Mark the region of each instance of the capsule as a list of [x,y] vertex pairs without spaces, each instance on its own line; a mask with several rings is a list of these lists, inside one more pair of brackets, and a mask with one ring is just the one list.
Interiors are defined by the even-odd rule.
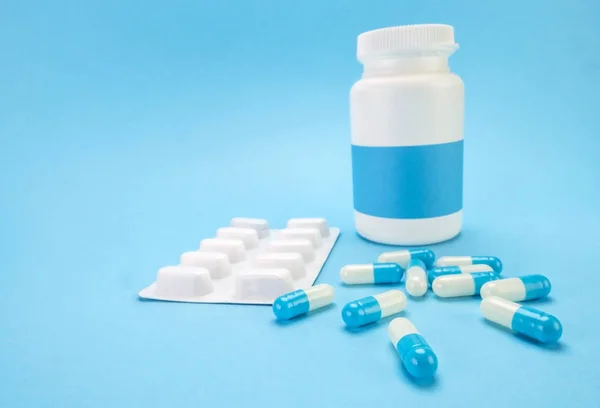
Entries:
[[489,282],[499,279],[499,275],[494,272],[478,272],[476,273],[466,274],[448,275],[442,276],[435,279],[432,284],[432,291],[439,297],[446,298],[478,295],[483,285]]
[[548,296],[551,290],[551,283],[545,276],[537,274],[511,278],[486,283],[481,289],[481,297],[484,298],[491,296],[497,296],[508,300],[517,302],[543,298]]
[[437,278],[448,275],[465,274],[477,273],[482,272],[494,272],[491,266],[485,265],[464,265],[462,266],[457,266],[435,267],[428,271],[428,280],[430,284]]
[[554,316],[540,310],[526,306],[495,296],[483,298],[480,308],[483,315],[486,319],[500,325],[511,329],[525,336],[536,340],[542,343],[556,343],[560,338],[562,334],[562,326],[559,320]]
[[353,328],[376,322],[381,319],[400,312],[406,307],[407,299],[403,292],[399,290],[392,290],[375,295],[370,296],[347,303],[342,310],[342,318],[347,327]]
[[419,379],[428,379],[434,377],[438,366],[438,360],[436,355],[423,337],[418,332],[413,324],[407,318],[395,318],[390,323],[388,327],[388,334],[391,341],[396,349],[403,364],[407,372],[412,376]]
[[410,250],[405,250],[390,252],[385,252],[379,255],[376,262],[386,263],[391,262],[399,264],[402,268],[406,269],[408,264],[411,259],[420,259],[426,264],[427,268],[432,267],[435,260],[435,255],[432,250],[426,249],[412,249]]
[[340,278],[343,283],[351,285],[354,284],[380,284],[399,283],[402,279],[404,275],[404,269],[395,263],[375,263],[373,264],[365,264],[347,265],[343,267],[340,272]]
[[277,298],[273,304],[273,312],[278,320],[289,320],[295,317],[306,314],[310,311],[321,308],[333,302],[334,296],[334,288],[328,284],[319,284],[304,290],[300,289],[283,295]]
[[426,267],[425,263],[419,259],[412,259],[408,264],[406,271],[406,279],[405,284],[406,290],[408,294],[414,297],[420,297],[426,294],[428,286]]
[[436,266],[451,266],[474,265],[488,265],[493,268],[496,273],[501,273],[503,267],[502,263],[498,257],[492,256],[443,256],[438,259],[435,263]]

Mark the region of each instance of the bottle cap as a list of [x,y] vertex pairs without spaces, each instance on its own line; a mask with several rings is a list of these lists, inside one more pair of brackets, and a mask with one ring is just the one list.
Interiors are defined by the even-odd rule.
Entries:
[[452,54],[459,46],[454,41],[454,30],[452,26],[440,24],[424,24],[422,25],[409,25],[384,28],[370,31],[363,33],[358,36],[357,47],[357,57],[359,61],[369,58],[377,58],[384,57],[396,54],[436,54],[448,56]]

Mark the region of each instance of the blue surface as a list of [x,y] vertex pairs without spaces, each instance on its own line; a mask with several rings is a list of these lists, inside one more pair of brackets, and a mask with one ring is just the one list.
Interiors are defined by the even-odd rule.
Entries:
[[304,290],[300,289],[278,297],[273,304],[273,312],[278,320],[288,320],[301,315],[308,313],[310,306],[310,302]]
[[401,360],[408,373],[412,376],[419,379],[425,379],[432,378],[435,374],[438,367],[438,359],[434,352],[423,337],[419,334],[413,333],[404,336],[398,340],[396,347]]
[[554,316],[541,310],[527,306],[521,306],[514,314],[511,324],[512,329],[521,334],[529,337],[543,343],[556,343],[561,336],[563,331],[561,322]]
[[462,209],[463,199],[463,140],[456,142],[424,146],[386,147],[360,146],[352,145],[352,166],[354,207],[359,213],[386,218],[410,219],[438,217],[456,213]]
[[[0,11],[0,215],[2,266],[0,290],[0,407],[33,407],[240,407],[250,400],[258,407],[428,407],[485,406],[489,408],[595,407],[600,400],[600,358],[597,298],[600,276],[594,264],[600,251],[599,148],[600,4],[596,1],[403,1],[221,1],[5,1]],[[441,21],[455,25],[459,48],[450,65],[466,82],[464,232],[455,240],[432,247],[438,255],[489,254],[502,258],[506,277],[543,272],[554,284],[550,298],[530,303],[560,318],[565,330],[558,348],[544,348],[483,321],[475,298],[438,300],[430,293],[422,300],[410,300],[404,314],[424,333],[441,362],[433,385],[416,385],[405,375],[387,335],[387,319],[353,334],[346,331],[340,317],[342,304],[377,292],[369,286],[341,287],[338,270],[346,263],[372,263],[380,252],[393,249],[364,241],[353,232],[348,93],[361,71],[355,59],[355,36],[362,31],[387,25]],[[317,282],[333,284],[336,290],[336,305],[280,326],[269,307],[139,302],[136,292],[152,282],[159,267],[177,262],[181,252],[199,247],[198,242],[237,215],[266,217],[274,226],[282,226],[290,216],[323,216],[344,232]],[[482,360],[494,376],[482,375]]]
[[374,283],[376,284],[397,283],[401,282],[405,272],[403,268],[399,265],[395,263],[373,263],[373,269]]

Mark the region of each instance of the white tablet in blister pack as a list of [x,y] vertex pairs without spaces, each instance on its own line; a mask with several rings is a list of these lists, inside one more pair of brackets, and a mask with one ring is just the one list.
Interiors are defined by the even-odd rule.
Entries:
[[326,261],[335,244],[340,233],[339,229],[329,227],[327,221],[321,218],[298,218],[289,220],[285,229],[277,230],[270,229],[267,220],[248,218],[233,218],[229,227],[218,228],[215,237],[201,240],[199,250],[182,253],[178,266],[167,266],[160,269],[155,282],[138,293],[141,298],[168,301],[203,303],[270,304],[279,296],[298,289],[306,289],[312,286]]

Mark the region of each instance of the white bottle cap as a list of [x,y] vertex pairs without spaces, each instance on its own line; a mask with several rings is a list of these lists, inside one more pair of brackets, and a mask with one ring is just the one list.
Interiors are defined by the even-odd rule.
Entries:
[[416,54],[423,53],[432,54],[437,54],[449,56],[459,47],[454,41],[454,30],[452,26],[439,24],[424,24],[422,25],[410,25],[384,28],[370,31],[363,33],[358,36],[357,47],[357,57],[360,62],[366,58],[378,58],[401,53]]

